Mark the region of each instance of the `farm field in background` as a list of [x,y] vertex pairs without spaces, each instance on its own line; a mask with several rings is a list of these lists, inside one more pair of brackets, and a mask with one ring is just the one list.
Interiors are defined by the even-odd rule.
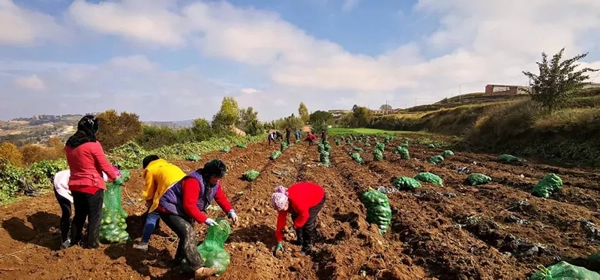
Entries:
[[[549,266],[561,260],[572,260],[573,264],[587,265],[583,260],[600,249],[598,226],[600,222],[600,169],[564,168],[524,161],[517,164],[498,163],[498,155],[456,152],[437,165],[426,162],[432,156],[442,154],[446,138],[419,138],[417,134],[401,133],[385,146],[384,161],[373,161],[374,135],[368,146],[364,141],[353,141],[353,146],[362,150],[363,165],[356,162],[349,156],[355,149],[341,141],[339,147],[330,135],[330,167],[322,166],[317,148],[304,142],[289,147],[275,160],[268,159],[272,152],[280,148],[279,143],[270,146],[265,142],[249,144],[246,148],[232,147],[230,152],[213,152],[202,155],[203,161],[174,161],[186,172],[192,172],[214,157],[224,160],[229,170],[222,184],[241,220],[224,246],[231,255],[231,263],[220,279],[522,279],[535,272],[540,265]],[[163,222],[152,237],[149,252],[134,250],[131,243],[119,245],[103,245],[94,251],[74,247],[60,251],[58,229],[60,209],[52,194],[0,206],[2,224],[0,228],[0,279],[191,279],[191,276],[170,268],[170,262],[175,252],[177,239]],[[329,197],[317,221],[318,239],[312,256],[300,256],[300,248],[286,241],[294,240],[293,233],[288,233],[284,247],[288,250],[279,258],[272,257],[272,249],[275,244],[273,234],[277,213],[270,207],[269,198],[275,186],[281,184],[287,186],[301,180],[313,181],[324,186]],[[145,205],[138,198],[143,187],[142,170],[134,168],[123,192],[123,206],[128,213],[127,231],[135,241],[139,240],[143,228]],[[392,215],[390,227],[383,235],[379,234],[377,226],[366,222],[367,211],[360,198],[364,192],[382,186],[386,188]],[[402,176],[413,177],[420,172],[431,172],[443,178],[443,187],[421,182],[422,187],[409,191],[394,190],[390,180]],[[545,199],[530,195],[534,185],[548,173],[556,173],[564,182],[563,190]],[[469,172],[483,173],[491,177],[493,182],[473,187],[465,182]],[[392,151],[403,142],[402,137],[409,138],[410,159],[406,160]],[[242,174],[251,169],[261,172],[253,183],[241,180]],[[209,211],[210,217],[225,217],[224,213],[212,207]],[[206,225],[196,225],[202,241],[206,231]],[[359,129],[354,134],[379,133],[383,131]],[[331,135],[348,130],[331,129]]]

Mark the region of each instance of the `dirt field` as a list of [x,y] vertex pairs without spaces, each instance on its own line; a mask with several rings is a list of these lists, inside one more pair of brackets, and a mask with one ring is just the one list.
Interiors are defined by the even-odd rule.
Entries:
[[[577,263],[600,249],[600,233],[593,227],[600,224],[599,204],[600,176],[597,170],[563,168],[527,162],[521,165],[507,165],[496,162],[497,155],[457,153],[438,166],[425,163],[428,157],[442,151],[417,145],[410,145],[411,160],[402,160],[391,152],[394,145],[386,146],[386,161],[372,162],[371,147],[366,147],[362,154],[367,164],[359,165],[348,156],[349,146],[335,146],[332,141],[331,168],[324,168],[318,162],[319,155],[316,146],[310,147],[305,143],[294,145],[275,161],[268,160],[271,151],[280,148],[262,143],[249,145],[247,149],[232,148],[232,152],[203,155],[204,159],[219,157],[227,163],[230,171],[222,183],[241,220],[225,245],[231,255],[231,264],[221,279],[525,279],[540,265],[550,265],[560,260],[572,260]],[[101,245],[101,249],[89,250],[73,247],[59,252],[59,208],[52,194],[39,198],[28,199],[0,208],[2,223],[0,230],[0,279],[191,279],[191,276],[168,268],[178,240],[163,223],[152,238],[149,251],[145,253],[132,249],[132,244],[118,245]],[[300,256],[298,247],[285,242],[286,253],[280,258],[274,258],[271,252],[275,243],[273,233],[277,213],[269,207],[269,196],[277,184],[287,185],[300,180],[313,181],[325,186],[329,199],[318,219],[318,241],[312,256]],[[390,179],[395,176],[414,176],[420,171],[430,171],[444,178],[444,188],[423,183],[423,188],[413,191],[388,194],[393,213],[391,229],[381,237],[375,225],[369,225],[365,220],[366,210],[358,197],[370,187],[391,186]],[[128,197],[137,198],[143,186],[140,170],[136,170],[127,184],[122,203],[130,216],[127,221],[129,234],[138,242],[142,231],[144,206],[142,202],[133,201]],[[562,193],[547,199],[534,198],[530,193],[536,182],[549,172],[556,172],[565,183]],[[494,181],[486,186],[473,187],[463,183],[467,176],[454,171],[458,166],[490,175]],[[240,179],[242,173],[250,169],[260,170],[261,174],[255,182],[249,183]],[[188,173],[205,163],[176,162]],[[196,225],[201,241],[207,228],[203,225]],[[223,212],[210,210],[210,217],[224,217]]]

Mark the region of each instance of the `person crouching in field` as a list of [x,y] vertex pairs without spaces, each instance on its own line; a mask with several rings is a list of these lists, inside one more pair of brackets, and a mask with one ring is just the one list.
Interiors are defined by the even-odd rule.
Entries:
[[270,146],[271,144],[271,142],[276,143],[275,139],[276,135],[275,132],[271,132],[273,133],[269,133],[268,138],[268,142]]
[[308,134],[306,140],[307,141],[308,141],[310,146],[314,145],[316,140],[316,134],[315,136],[312,132],[308,132]]
[[123,185],[123,178],[117,173],[107,159],[105,155],[102,147],[96,139],[96,134],[99,128],[99,120],[95,117],[91,115],[85,115],[78,123],[78,128],[74,135],[69,138],[65,145],[66,157],[69,166],[70,174],[68,185],[73,197],[75,212],[71,228],[71,242],[77,244],[81,242],[84,222],[88,218],[88,224],[87,229],[88,235],[86,247],[91,248],[95,248],[99,247],[99,239],[104,193],[106,189],[105,183],[102,177],[102,172],[106,173],[109,179],[116,184]]
[[287,214],[291,213],[293,223],[297,238],[295,245],[302,245],[301,253],[305,255],[310,253],[313,244],[315,233],[316,219],[318,214],[324,206],[326,199],[325,191],[320,185],[310,182],[298,182],[289,187],[288,191],[282,186],[278,186],[271,197],[271,205],[278,213],[275,235],[277,243],[273,253],[274,255],[283,250],[283,242],[284,235],[283,231],[286,225],[287,218]]
[[238,217],[227,198],[220,183],[220,179],[225,176],[227,169],[225,165],[221,160],[213,159],[204,165],[204,167],[189,174],[169,188],[165,193],[160,200],[158,208],[160,213],[160,217],[177,235],[180,239],[175,257],[175,262],[180,263],[185,257],[195,273],[195,279],[204,279],[216,273],[217,269],[214,267],[204,267],[204,263],[197,250],[198,243],[196,240],[196,233],[192,225],[193,221],[211,226],[217,225],[216,221],[208,217],[203,213],[214,199],[224,212],[232,219],[234,224],[238,222]]
[[179,167],[164,160],[155,155],[151,155],[144,158],[142,162],[142,166],[144,170],[143,176],[145,181],[145,188],[142,194],[143,198],[146,202],[147,210],[147,215],[140,243],[133,245],[133,248],[145,251],[147,251],[150,238],[160,219],[159,211],[157,209],[161,198],[168,189],[174,184],[181,180],[186,175]]
[[[71,241],[69,234],[70,230],[70,224],[71,210],[73,202],[73,197],[68,185],[70,176],[70,170],[66,169],[58,172],[53,176],[54,193],[62,212],[60,221],[61,243],[61,248],[64,249],[70,247]],[[103,180],[106,181],[108,180],[107,174],[103,172]]]

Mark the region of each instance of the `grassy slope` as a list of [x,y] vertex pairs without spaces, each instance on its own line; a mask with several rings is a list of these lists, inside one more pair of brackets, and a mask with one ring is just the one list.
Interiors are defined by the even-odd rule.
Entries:
[[[376,118],[371,126],[378,129],[424,131],[453,135],[464,137],[469,147],[483,149],[488,151],[512,153],[518,155],[558,160],[574,163],[587,165],[600,166],[600,151],[597,147],[600,137],[600,90],[585,92],[574,97],[561,108],[550,114],[539,108],[535,103],[523,98],[513,99],[508,99],[480,104],[465,104],[427,111],[407,109],[399,114]],[[463,98],[465,100],[478,101],[472,98]]]

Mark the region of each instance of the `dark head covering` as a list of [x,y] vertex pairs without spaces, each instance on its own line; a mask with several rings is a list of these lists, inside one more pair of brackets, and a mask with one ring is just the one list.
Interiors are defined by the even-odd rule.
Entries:
[[149,155],[144,158],[142,163],[143,167],[143,169],[146,169],[149,164],[154,161],[160,159],[157,155]]
[[197,172],[201,174],[207,180],[214,176],[219,177],[224,177],[227,171],[227,170],[226,166],[224,162],[218,159],[214,159],[205,164],[203,168],[197,170]]
[[96,134],[99,128],[99,120],[95,116],[91,115],[86,115],[79,121],[77,126],[77,130],[74,135],[70,137],[65,145],[70,147],[75,148],[85,143],[90,142],[96,142]]

